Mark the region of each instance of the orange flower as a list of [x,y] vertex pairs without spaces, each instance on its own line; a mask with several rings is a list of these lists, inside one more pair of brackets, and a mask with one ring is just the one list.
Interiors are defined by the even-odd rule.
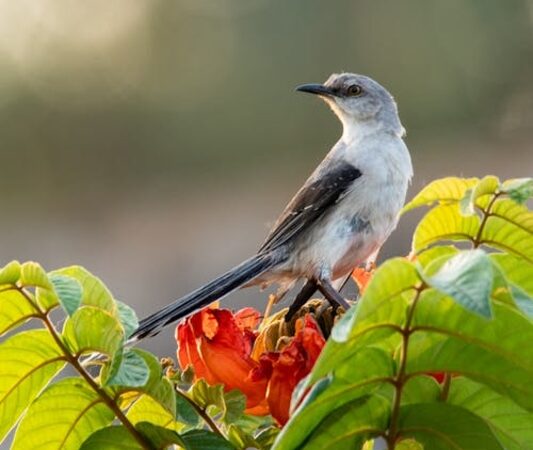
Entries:
[[[258,365],[250,356],[255,334],[251,326],[257,324],[260,314],[248,307],[234,316],[229,310],[221,309],[204,309],[178,325],[176,332],[176,338],[178,342],[178,360],[182,369],[190,365],[194,368],[196,378],[203,378],[210,384],[223,383],[226,391],[238,389],[247,396],[247,409],[258,407],[263,402],[266,389],[266,380],[251,381],[249,374]],[[262,406],[263,413],[268,413],[266,406]]]
[[359,267],[354,269],[352,273],[352,277],[359,289],[360,294],[363,294],[366,288],[374,273],[376,268],[375,264],[371,264],[369,268],[363,268]]
[[296,333],[293,339],[279,352],[271,352],[265,353],[260,357],[261,369],[262,374],[269,374],[269,379],[266,396],[270,412],[275,419],[282,425],[288,421],[291,398],[296,385],[311,371],[321,351],[325,344],[325,340],[316,322],[310,315],[306,315],[304,319],[299,319],[296,324]]
[[258,334],[256,330],[260,317],[259,312],[251,308],[246,308],[234,314],[225,309],[204,309],[178,325],[175,333],[178,344],[178,359],[181,367],[193,366],[196,378],[203,378],[210,384],[222,383],[226,391],[238,388],[247,398],[247,413],[261,415],[270,413],[282,425],[287,421],[292,393],[298,382],[310,372],[326,341],[315,321],[309,314],[296,322],[296,332],[294,338],[287,338],[287,344],[279,351],[262,351],[257,359],[252,358],[252,349]]

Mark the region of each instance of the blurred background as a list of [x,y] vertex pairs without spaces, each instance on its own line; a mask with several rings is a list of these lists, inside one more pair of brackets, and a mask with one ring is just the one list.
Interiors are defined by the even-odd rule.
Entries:
[[[79,263],[102,278],[117,297],[133,306],[141,318],[251,255],[258,247],[278,213],[340,135],[340,124],[320,100],[293,92],[298,83],[323,81],[333,72],[352,71],[371,75],[391,90],[398,102],[416,172],[409,197],[432,179],[449,175],[517,177],[533,175],[533,1],[524,0],[407,0],[403,2],[338,0],[93,0],[89,2],[61,0],[1,0],[0,5],[0,266],[12,259],[40,261],[47,270]],[[380,256],[407,254],[417,214],[406,216]],[[247,304],[263,305],[267,295],[250,288],[223,302],[235,308]],[[173,328],[144,345],[161,355],[174,353]]]

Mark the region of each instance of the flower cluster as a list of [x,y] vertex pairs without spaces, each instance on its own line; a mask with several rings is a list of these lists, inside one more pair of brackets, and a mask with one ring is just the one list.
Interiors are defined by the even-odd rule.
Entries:
[[247,398],[247,413],[257,415],[271,414],[282,426],[288,419],[292,393],[298,382],[310,372],[321,351],[325,344],[325,339],[333,323],[333,314],[330,307],[323,302],[316,302],[302,309],[292,321],[284,322],[284,310],[264,321],[259,329],[260,313],[252,308],[245,308],[235,313],[226,309],[206,308],[178,325],[175,333],[178,344],[178,359],[181,367],[193,366],[197,378],[203,378],[210,384],[222,383],[226,391],[238,388]]

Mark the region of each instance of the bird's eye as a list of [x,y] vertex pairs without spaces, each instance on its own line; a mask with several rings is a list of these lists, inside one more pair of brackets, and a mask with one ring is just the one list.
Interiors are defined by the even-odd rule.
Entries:
[[362,89],[359,85],[355,84],[353,84],[348,87],[346,91],[348,97],[349,96],[357,96],[361,94],[362,93]]

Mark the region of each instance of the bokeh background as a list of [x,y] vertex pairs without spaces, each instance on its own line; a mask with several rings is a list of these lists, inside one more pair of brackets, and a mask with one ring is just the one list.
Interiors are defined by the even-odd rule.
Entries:
[[[523,0],[443,0],[366,1],[342,0],[93,0],[89,2],[61,0],[0,0],[0,266],[12,259],[40,261],[47,269],[81,263],[104,280],[118,298],[132,305],[142,317],[254,253],[281,209],[340,134],[340,124],[318,99],[293,92],[297,83],[324,81],[330,73],[345,70],[368,74],[389,88],[397,99],[416,173],[409,196],[432,179],[449,175],[478,176],[493,173],[503,178],[533,175],[533,1]],[[417,215],[406,216],[384,249],[382,256],[407,254]],[[234,307],[264,303],[267,294],[251,289],[237,294],[223,302]],[[175,347],[172,328],[144,345],[160,354],[173,354]]]

